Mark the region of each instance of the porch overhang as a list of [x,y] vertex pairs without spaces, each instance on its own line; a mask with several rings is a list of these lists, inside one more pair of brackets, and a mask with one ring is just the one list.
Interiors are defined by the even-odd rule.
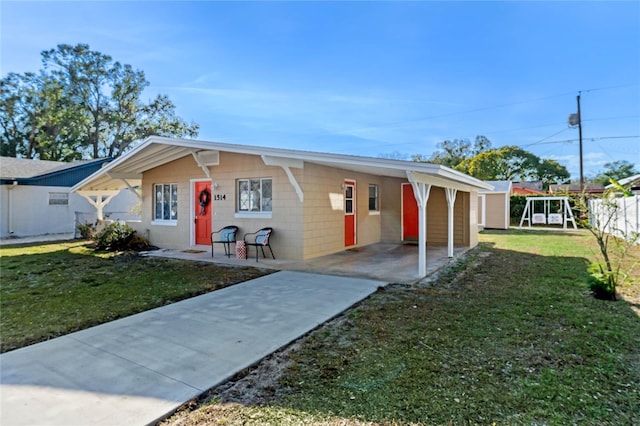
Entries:
[[[291,169],[303,169],[307,163],[377,176],[397,178],[410,181],[416,194],[421,193],[421,219],[422,223],[419,241],[421,247],[426,244],[426,204],[431,186],[446,188],[450,219],[456,195],[459,191],[475,193],[481,190],[492,190],[494,186],[442,165],[378,158],[243,145],[216,142],[151,136],[121,157],[115,160],[74,186],[70,191],[88,194],[103,191],[103,195],[126,188],[140,188],[143,174],[152,169],[188,156],[193,156],[193,160],[202,171],[202,177],[211,178],[212,171],[209,167],[219,165],[219,152],[260,156],[265,165],[279,167],[285,172],[301,203],[304,201],[304,189]],[[418,270],[422,276],[426,270],[426,255],[421,255]],[[452,248],[453,241],[451,236],[448,243]],[[453,226],[451,219],[449,226]]]

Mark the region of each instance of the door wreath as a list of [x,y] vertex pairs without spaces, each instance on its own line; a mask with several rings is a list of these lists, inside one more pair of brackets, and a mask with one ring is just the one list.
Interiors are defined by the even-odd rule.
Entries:
[[199,204],[201,208],[200,211],[200,215],[205,215],[206,213],[206,208],[209,204],[211,199],[211,195],[208,189],[203,189],[199,194]]

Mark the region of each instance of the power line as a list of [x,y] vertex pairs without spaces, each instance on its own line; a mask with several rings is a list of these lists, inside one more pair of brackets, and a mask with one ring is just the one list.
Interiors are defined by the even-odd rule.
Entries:
[[582,90],[578,91],[585,93],[597,91],[606,90],[629,87],[640,86],[640,83],[632,83],[630,84],[626,84],[622,85],[612,86],[597,88]]
[[[603,137],[583,138],[583,141],[596,141],[614,139],[631,139],[640,138],[640,135],[634,135],[630,136],[611,136]],[[579,139],[567,139],[569,140],[552,141],[535,143],[542,145],[550,144],[569,143],[579,141]],[[526,146],[535,145],[533,144],[529,145]]]
[[592,121],[599,121],[612,120],[623,119],[636,118],[640,117],[640,115],[631,115],[629,116],[607,117],[605,118],[598,118],[584,119],[583,122]]
[[538,141],[527,145],[522,146],[524,147],[528,147],[540,144],[544,141],[550,138],[566,131],[570,129],[571,128],[567,127],[557,132]]
[[[476,108],[454,112],[407,120],[403,120],[390,123],[383,125],[363,127],[357,130],[364,130],[390,127],[404,124],[413,123],[439,118],[447,117],[501,108],[518,105],[571,95],[576,92],[567,92],[565,93],[555,94],[521,101]],[[596,88],[578,91],[587,93],[590,92],[638,86],[640,86],[640,83],[620,85]]]

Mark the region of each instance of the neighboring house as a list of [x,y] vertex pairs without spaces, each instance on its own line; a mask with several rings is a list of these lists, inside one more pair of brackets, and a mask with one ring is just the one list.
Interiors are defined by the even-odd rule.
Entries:
[[[102,159],[69,163],[15,158],[11,157],[0,157],[0,238],[21,237],[75,232],[76,218],[81,216],[92,222],[96,220],[96,208],[82,196],[69,192],[72,186],[98,170],[112,159]],[[137,200],[137,196],[127,190],[115,197],[108,213],[119,218],[128,219],[134,218],[129,212]]]
[[[583,191],[579,183],[574,183],[570,184],[551,184],[549,187],[549,194],[558,195],[581,194]],[[604,185],[597,183],[585,183],[584,187],[584,193],[587,194],[595,195],[604,193],[605,190]]]
[[512,182],[512,195],[521,195],[517,192],[521,192],[525,195],[528,195],[530,190],[535,194],[539,193],[544,195],[544,186],[543,181],[539,180],[538,181]]
[[511,196],[528,196],[541,195],[545,195],[546,193],[540,190],[530,188],[522,185],[522,183],[512,183]]
[[511,181],[485,181],[494,188],[491,190],[480,190],[478,193],[478,219],[479,225],[489,229],[508,229],[510,222],[510,198],[512,190],[512,185]]
[[138,146],[71,188],[80,194],[107,192],[138,185],[142,190],[142,218],[136,229],[158,247],[179,249],[188,247],[210,245],[210,232],[231,224],[240,227],[239,237],[267,226],[275,228],[271,243],[277,258],[290,259],[308,259],[380,242],[419,241],[418,274],[425,275],[426,243],[448,246],[449,256],[453,256],[454,245],[468,247],[477,246],[477,191],[492,186],[474,178],[440,165],[395,160],[159,137],[150,137]]

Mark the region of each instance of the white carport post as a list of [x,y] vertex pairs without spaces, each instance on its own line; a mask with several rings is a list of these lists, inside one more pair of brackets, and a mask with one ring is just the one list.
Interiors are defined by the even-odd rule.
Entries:
[[418,207],[419,225],[419,237],[418,242],[419,252],[418,273],[419,277],[424,277],[426,274],[426,264],[427,226],[426,222],[427,202],[429,197],[431,185],[423,182],[419,182],[415,180],[413,173],[408,171],[407,174],[409,180],[412,186]]
[[104,220],[103,209],[111,200],[114,197],[120,192],[116,190],[106,190],[104,191],[77,191],[78,194],[82,196],[88,201],[96,208],[97,212],[97,216],[98,220]]
[[445,188],[446,197],[448,206],[448,257],[453,257],[454,253],[454,208],[457,190],[453,188]]

